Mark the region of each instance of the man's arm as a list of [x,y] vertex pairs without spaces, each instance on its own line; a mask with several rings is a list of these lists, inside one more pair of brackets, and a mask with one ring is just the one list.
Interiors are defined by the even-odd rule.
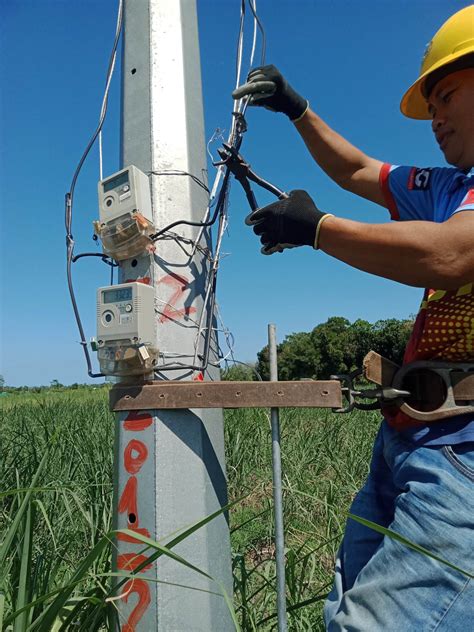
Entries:
[[329,216],[321,227],[319,238],[319,248],[328,254],[358,269],[405,284],[418,287],[430,287],[436,289],[452,290],[474,281],[474,250],[472,246],[474,238],[474,211],[464,211],[456,214],[444,223],[438,223],[423,221],[411,221],[381,224],[367,224]]
[[234,90],[233,97],[237,99],[248,97],[251,105],[257,105],[286,114],[295,125],[316,162],[340,186],[360,196],[384,206],[386,202],[379,187],[379,174],[383,163],[368,156],[352,145],[328,126],[322,119],[309,109],[308,101],[295,91],[276,67],[272,65],[255,68],[248,74],[247,83]]
[[386,203],[379,184],[379,178],[382,162],[368,156],[354,146],[332,129],[316,114],[309,107],[304,115],[294,123],[314,159],[333,181],[345,189],[380,205],[386,207]]

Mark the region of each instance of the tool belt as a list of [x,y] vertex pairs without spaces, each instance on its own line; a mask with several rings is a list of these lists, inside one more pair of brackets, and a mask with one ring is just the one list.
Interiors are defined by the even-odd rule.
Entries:
[[[364,358],[363,368],[346,375],[331,376],[331,379],[338,379],[343,382],[343,391],[349,404],[336,412],[347,412],[355,408],[367,410],[388,407],[397,409],[413,419],[427,423],[465,414],[474,414],[474,363],[454,363],[431,361],[420,361],[409,363],[401,367],[371,350]],[[355,380],[362,377],[375,384],[377,388],[358,390],[354,385]],[[371,403],[360,402],[359,398],[377,400]]]

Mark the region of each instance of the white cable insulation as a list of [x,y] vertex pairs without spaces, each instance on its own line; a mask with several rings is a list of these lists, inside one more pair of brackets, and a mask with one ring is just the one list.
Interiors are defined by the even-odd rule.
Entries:
[[102,181],[103,179],[103,154],[102,133],[102,128],[99,133],[98,139],[99,147],[99,180]]
[[[108,96],[115,67],[117,54],[115,51],[113,56],[109,74],[108,75],[100,112],[99,120],[101,120],[104,115],[107,106]],[[102,128],[99,133],[99,179],[103,180],[103,153],[102,132]],[[118,37],[121,28],[122,16],[122,10],[123,0],[119,0],[115,37]]]
[[[211,258],[205,284],[205,294],[199,321],[189,319],[196,324],[198,329],[195,340],[194,347],[193,366],[198,366],[198,359],[201,338],[212,334],[205,325],[206,317],[214,285],[213,279],[217,274],[221,256],[221,248],[224,236],[228,223],[228,208],[230,181],[229,179],[218,223],[218,232],[214,252]],[[209,195],[208,204],[202,219],[202,224],[208,220],[212,208],[221,192],[222,181],[226,172],[225,167],[222,165],[217,167],[217,171]],[[240,27],[238,41],[236,76],[236,87],[240,86],[240,80],[242,68],[244,37],[245,3],[241,1],[240,20]],[[228,353],[223,356],[220,361],[226,361],[230,356],[235,364],[234,349],[235,340],[232,333],[225,326],[218,306],[215,302],[216,315],[222,327],[222,332],[225,338],[228,349]],[[249,0],[253,9],[253,36],[249,67],[253,65],[257,41],[258,20],[256,14],[256,0]],[[233,113],[244,114],[248,105],[248,98],[239,100],[234,103]],[[227,140],[232,145],[238,129],[236,129],[238,117],[233,114],[231,128]],[[199,245],[206,227],[201,226],[193,245],[191,257],[194,255]],[[212,159],[209,150],[209,145],[215,138],[216,132],[207,144],[208,153]],[[157,367],[157,373],[162,369],[166,370],[166,365]],[[175,364],[185,367],[184,363],[176,362]],[[170,351],[165,354],[171,357]],[[216,365],[210,361],[210,365]]]
[[254,13],[254,26],[253,37],[252,48],[250,58],[250,68],[252,68],[254,61],[254,57],[256,48],[257,34],[258,25],[256,17],[257,12],[256,1],[257,0],[249,0],[249,1],[253,7]]
[[[221,245],[228,222],[228,195],[226,195],[221,216],[219,222],[219,229],[213,256],[206,281],[206,291],[199,321],[198,330],[195,341],[195,349],[193,365],[197,367],[197,363],[199,352],[199,345],[203,330],[203,324],[212,290],[212,286],[210,282],[213,269],[216,275],[219,264]],[[243,1],[241,7],[237,57],[236,84],[237,88],[240,84],[240,80],[242,67],[244,36],[244,28],[245,6]],[[225,172],[223,166],[219,166],[211,189],[208,206],[205,214],[205,218],[209,217],[210,209],[220,188],[221,181]],[[257,21],[254,15],[254,30],[252,50],[250,60],[250,68],[252,64],[255,52],[257,31]],[[236,131],[237,117],[233,115],[231,128],[227,142],[232,144]],[[248,100],[241,99],[235,103],[234,111],[240,113],[246,110]],[[199,243],[203,233],[204,227],[201,227],[195,243]],[[253,6],[256,14],[256,0],[254,0]],[[231,350],[231,354],[233,357],[233,350],[228,346]],[[226,335],[226,343],[228,339]]]

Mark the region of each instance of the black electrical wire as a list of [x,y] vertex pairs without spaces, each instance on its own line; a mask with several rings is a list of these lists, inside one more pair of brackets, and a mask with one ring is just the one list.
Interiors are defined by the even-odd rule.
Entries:
[[[158,373],[165,371],[170,371],[187,369],[204,372],[209,365],[210,345],[211,341],[212,323],[214,316],[215,299],[216,295],[217,272],[217,268],[212,268],[209,277],[209,284],[213,284],[210,294],[211,298],[207,308],[207,320],[205,329],[206,331],[203,354],[199,356],[202,360],[201,365],[186,365],[178,364],[163,365],[155,368],[153,372]],[[219,193],[218,201],[216,207],[216,213],[221,211],[224,207],[226,203],[226,198],[228,194],[228,180],[230,175],[230,171],[227,167],[224,180]],[[241,135],[237,141],[239,146],[242,140]]]
[[[99,123],[83,153],[74,173],[69,191],[65,197],[65,218],[67,253],[67,278],[69,291],[74,312],[81,339],[80,343],[83,348],[90,377],[104,377],[103,373],[93,373],[90,356],[74,292],[72,280],[72,264],[82,257],[93,256],[98,256],[111,267],[111,284],[113,284],[113,271],[117,264],[113,263],[106,255],[99,253],[84,253],[74,256],[74,241],[72,233],[72,214],[75,188],[78,177],[85,161],[103,126],[107,112],[109,83],[113,69],[115,57],[122,29],[123,19],[123,3],[120,1],[117,28],[107,71],[106,88]],[[203,355],[198,356],[202,361],[201,366],[194,366],[182,365],[169,367],[165,366],[157,367],[154,371],[186,369],[205,371],[209,363],[210,346],[215,303],[217,275],[217,268],[213,268],[210,273],[209,282],[212,286],[208,306],[206,334]],[[162,235],[178,225],[187,225],[201,227],[208,227],[214,224],[226,205],[229,187],[230,170],[227,166],[213,216],[206,222],[193,222],[185,220],[176,220],[150,237],[154,242]],[[248,105],[248,99],[243,105],[241,112],[233,112],[237,119],[231,145],[238,151],[242,142],[242,135],[246,128],[244,116]],[[236,72],[238,77],[241,60],[245,14],[245,0],[241,0],[241,13],[237,52],[237,67]],[[171,170],[160,172],[149,172],[154,175],[188,176],[209,194],[210,192],[206,184],[196,176],[188,172],[177,170]],[[253,0],[249,0],[249,6],[257,23],[262,36],[261,57],[261,64],[264,65],[265,58],[266,40],[264,28],[257,14]]]
[[[194,222],[186,220],[178,220],[168,225],[149,237],[155,242],[159,237],[173,228],[179,225],[184,225],[200,227],[208,227],[214,224],[222,208],[222,203],[225,198],[226,191],[230,175],[230,170],[226,166],[226,170],[219,194],[218,201],[211,219],[205,222]],[[242,136],[240,133],[236,139],[234,145],[237,151],[240,147],[242,140]]]
[[[211,297],[208,307],[206,329],[203,354],[198,356],[202,361],[199,366],[193,365],[175,364],[163,365],[155,368],[154,373],[187,369],[204,372],[209,365],[210,346],[212,334],[212,323],[214,316],[217,276],[217,269],[213,268],[210,273],[209,282],[212,286]],[[178,220],[170,224],[151,236],[154,242],[162,235],[178,225],[186,225],[202,227],[207,227],[214,224],[225,205],[229,189],[229,179],[231,172],[227,166],[219,194],[214,214],[207,222],[193,222],[182,220]],[[243,134],[246,130],[245,115],[250,98],[244,101],[241,112],[232,112],[236,119],[235,132],[231,140],[230,144],[238,153],[243,139]],[[237,48],[237,58],[236,75],[239,76],[239,60],[241,56],[245,16],[245,0],[241,0],[241,11],[240,24]],[[257,14],[252,0],[249,0],[249,4],[262,36],[262,43],[261,64],[264,65],[265,59],[266,40],[264,28]]]
[[216,205],[216,209],[210,221],[204,222],[194,222],[186,220],[178,220],[168,225],[162,229],[155,233],[150,236],[151,241],[158,241],[159,237],[173,228],[179,225],[185,225],[199,227],[207,227],[212,226],[215,222],[219,213],[219,209]]
[[110,285],[114,285],[114,268],[119,267],[117,263],[107,255],[103,253],[82,253],[72,257],[72,263],[74,263],[78,260],[84,257],[100,257],[102,261],[106,264],[110,266]]
[[99,257],[101,258],[103,262],[112,267],[118,267],[118,264],[117,264],[107,255],[103,253],[81,253],[81,254],[73,256],[72,259],[72,263],[74,263],[78,260],[85,257]]
[[66,267],[68,288],[75,317],[80,336],[80,344],[83,349],[87,365],[88,375],[92,378],[104,377],[105,373],[93,373],[91,360],[74,291],[72,279],[72,266],[73,260],[77,260],[81,255],[74,257],[74,241],[72,233],[72,218],[74,193],[77,180],[84,163],[102,128],[106,117],[108,101],[108,91],[109,83],[113,69],[116,53],[122,30],[123,18],[123,3],[120,2],[119,7],[118,20],[115,38],[113,44],[108,66],[106,77],[106,86],[101,114],[98,125],[91,137],[74,172],[70,188],[65,197],[65,220],[67,255],[67,263]]
[[168,170],[164,171],[152,171],[146,172],[150,175],[163,176],[187,176],[191,178],[195,183],[203,189],[204,189],[209,195],[210,191],[207,185],[195,175],[185,171],[177,170]]

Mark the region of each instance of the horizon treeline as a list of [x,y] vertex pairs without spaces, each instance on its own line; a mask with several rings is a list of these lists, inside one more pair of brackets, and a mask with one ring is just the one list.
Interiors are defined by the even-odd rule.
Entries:
[[[343,317],[335,316],[315,326],[311,332],[298,332],[290,334],[277,346],[278,360],[278,374],[280,380],[321,379],[329,379],[330,375],[344,373],[361,367],[364,357],[371,349],[398,364],[402,364],[404,351],[413,325],[413,318],[377,320],[374,324],[360,318],[352,322]],[[222,380],[245,381],[261,379],[269,380],[269,368],[268,345],[258,352],[255,363],[239,363],[229,366],[222,370]],[[113,386],[107,382],[91,384],[78,384],[64,385],[54,379],[49,386],[27,386],[13,387],[6,385],[3,376],[0,376],[0,392],[40,392],[46,390],[86,389]]]
[[[299,332],[290,334],[277,346],[278,366],[278,375],[280,380],[299,380],[303,378],[325,380],[334,374],[347,373],[356,368],[362,367],[363,358],[371,349],[398,364],[402,364],[404,352],[413,324],[413,319],[391,319],[379,320],[373,323],[360,319],[352,322],[341,316],[330,317],[325,323],[318,324],[311,332]],[[244,380],[269,379],[269,362],[268,345],[257,353],[257,361],[254,367],[250,365],[236,364],[223,371],[222,380]]]

